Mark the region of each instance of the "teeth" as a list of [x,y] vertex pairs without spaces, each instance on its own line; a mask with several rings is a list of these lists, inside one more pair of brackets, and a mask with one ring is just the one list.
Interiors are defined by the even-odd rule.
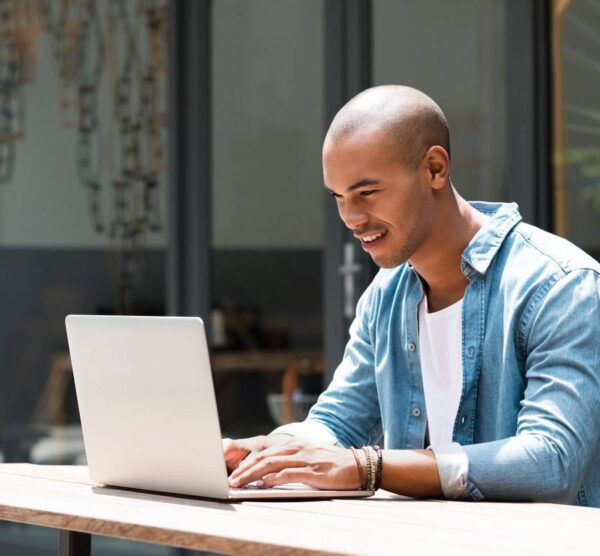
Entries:
[[381,232],[381,233],[375,235],[369,236],[367,236],[363,238],[362,239],[363,242],[371,242],[383,236],[385,232]]

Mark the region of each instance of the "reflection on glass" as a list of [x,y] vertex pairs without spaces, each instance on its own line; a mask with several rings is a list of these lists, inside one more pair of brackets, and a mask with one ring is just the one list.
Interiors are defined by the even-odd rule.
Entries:
[[600,3],[577,0],[555,0],[552,4],[554,121],[555,174],[554,179],[555,228],[557,233],[568,238],[598,258],[600,254],[600,97],[597,92],[600,85],[600,38],[598,34],[600,23]]

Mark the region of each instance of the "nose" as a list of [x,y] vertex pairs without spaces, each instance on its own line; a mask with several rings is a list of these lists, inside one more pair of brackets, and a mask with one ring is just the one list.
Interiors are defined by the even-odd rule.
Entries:
[[348,228],[352,230],[362,227],[368,222],[368,215],[363,211],[354,206],[349,203],[343,203],[338,206],[338,211],[341,219]]

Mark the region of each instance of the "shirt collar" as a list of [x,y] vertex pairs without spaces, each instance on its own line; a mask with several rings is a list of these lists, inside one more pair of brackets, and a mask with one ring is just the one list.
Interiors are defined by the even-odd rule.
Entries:
[[470,202],[470,205],[490,218],[475,235],[462,253],[462,270],[468,277],[468,267],[483,275],[487,270],[491,262],[508,234],[522,219],[516,203]]

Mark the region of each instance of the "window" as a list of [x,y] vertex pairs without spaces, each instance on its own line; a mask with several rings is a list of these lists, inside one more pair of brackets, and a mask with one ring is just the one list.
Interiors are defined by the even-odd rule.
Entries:
[[600,41],[597,31],[600,26],[600,6],[596,2],[575,1],[552,1],[552,62],[554,102],[553,111],[554,139],[554,210],[555,232],[569,239],[600,260],[600,97],[597,93],[600,86]]

